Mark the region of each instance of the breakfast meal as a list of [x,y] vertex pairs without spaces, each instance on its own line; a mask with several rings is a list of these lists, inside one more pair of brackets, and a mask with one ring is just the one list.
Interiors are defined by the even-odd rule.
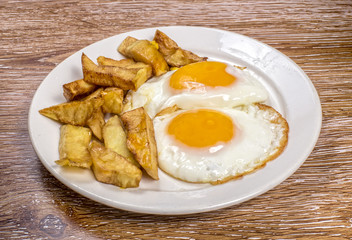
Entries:
[[173,178],[192,183],[221,184],[255,171],[280,155],[287,145],[289,127],[284,117],[272,107],[265,104],[269,97],[265,88],[244,68],[217,61],[211,61],[206,57],[201,57],[190,51],[183,49],[163,32],[156,30],[153,40],[139,39],[128,36],[117,47],[117,51],[126,58],[116,59],[99,56],[96,63],[83,53],[81,59],[83,78],[67,83],[63,85],[63,94],[67,102],[45,108],[39,111],[43,115],[61,123],[59,146],[59,159],[55,162],[62,167],[77,167],[91,169],[97,181],[125,188],[138,187],[144,173],[154,180],[159,180],[159,168]]

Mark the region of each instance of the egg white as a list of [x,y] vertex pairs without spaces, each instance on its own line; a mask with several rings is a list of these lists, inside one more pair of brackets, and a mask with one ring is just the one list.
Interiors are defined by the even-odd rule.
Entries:
[[159,156],[159,167],[168,174],[174,177],[188,182],[205,183],[217,183],[225,181],[250,172],[264,164],[281,149],[283,144],[286,144],[284,140],[288,131],[281,125],[271,121],[274,117],[272,111],[263,110],[254,105],[250,105],[241,109],[219,108],[210,108],[228,115],[233,121],[237,129],[234,139],[226,144],[220,143],[216,146],[208,148],[199,149],[186,146],[180,143],[167,133],[167,127],[171,120],[185,110],[154,118],[155,135]]
[[135,92],[130,91],[126,97],[127,103],[125,107],[125,111],[140,107],[144,107],[148,114],[152,118],[163,109],[175,105],[183,109],[190,109],[202,107],[232,107],[259,102],[263,102],[268,99],[268,94],[261,84],[247,72],[239,69],[230,65],[228,65],[225,71],[235,76],[237,79],[235,83],[229,86],[224,87],[206,88],[205,91],[188,91],[176,92],[169,88],[169,82],[170,78],[175,71],[171,71],[161,76],[152,78],[147,82],[145,83]]

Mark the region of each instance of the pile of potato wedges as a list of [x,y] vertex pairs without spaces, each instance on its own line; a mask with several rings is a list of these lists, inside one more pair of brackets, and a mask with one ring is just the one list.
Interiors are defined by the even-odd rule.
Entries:
[[127,58],[118,60],[101,56],[97,58],[97,65],[83,53],[81,58],[83,78],[63,85],[63,94],[67,102],[46,108],[39,111],[42,115],[61,123],[59,147],[59,159],[56,163],[65,167],[78,167],[92,169],[96,179],[101,182],[115,185],[123,188],[138,187],[141,180],[143,171],[153,179],[158,180],[158,156],[154,133],[154,129],[152,120],[145,111],[143,106],[123,113],[124,99],[128,91],[135,91],[145,82],[153,76],[159,76],[174,68],[178,68],[191,63],[208,60],[204,57],[200,57],[189,51],[180,48],[174,41],[161,31],[156,30],[153,41],[139,40],[128,36],[118,47],[117,51]]

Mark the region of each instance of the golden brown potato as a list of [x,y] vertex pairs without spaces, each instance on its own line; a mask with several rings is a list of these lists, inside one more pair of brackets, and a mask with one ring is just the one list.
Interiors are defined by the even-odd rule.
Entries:
[[200,57],[193,53],[189,51],[182,49],[178,46],[176,42],[175,42],[165,34],[162,32],[158,30],[156,30],[154,38],[154,41],[158,44],[159,48],[159,50],[164,57],[169,66],[176,67],[181,67],[188,64],[196,62],[205,61],[207,60],[207,57]]
[[82,67],[84,79],[86,82],[100,86],[111,87],[118,87],[124,90],[135,90],[149,78],[148,71],[146,68],[142,68],[130,69],[120,67],[112,66],[106,66],[104,65],[98,66],[83,53],[82,56]]
[[123,113],[121,119],[127,131],[127,148],[131,151],[135,158],[139,163],[145,170],[153,179],[158,180],[158,168],[157,149],[154,132],[153,122],[145,111],[143,107]]
[[170,114],[179,110],[181,109],[175,104],[175,105],[163,109],[155,115],[155,117],[162,116],[168,114]]
[[[144,62],[136,62],[132,59],[126,59],[116,60],[109,58],[103,57],[105,56],[99,56],[97,60],[98,64],[104,66],[112,66],[119,67],[123,68],[128,69],[142,70],[141,73],[145,73],[148,80],[151,76],[152,78],[153,73],[151,65],[143,63]],[[136,85],[136,89],[138,89],[143,82],[138,82]]]
[[133,91],[128,91],[125,95],[123,102],[122,112],[125,112],[130,110],[133,109],[133,104],[132,99]]
[[87,123],[87,121],[91,116],[95,109],[99,108],[103,104],[103,100],[100,98],[94,98],[83,101],[73,101],[65,103],[60,104],[46,108],[39,111],[42,115],[62,123],[81,126],[85,126]]
[[128,50],[127,52],[128,47],[134,43],[134,42],[138,41],[137,39],[130,36],[127,36],[124,40],[120,45],[118,48],[118,53],[119,51],[122,55],[127,56],[128,54]]
[[100,87],[102,88],[99,88],[95,91],[82,99],[83,101],[90,100],[96,98],[100,98],[101,96],[101,94],[104,89],[105,88]]
[[71,101],[77,98],[78,97],[86,95],[94,91],[97,87],[96,85],[89,83],[86,82],[82,79],[81,79],[63,85],[63,94],[67,101]]
[[121,113],[123,105],[124,93],[122,89],[114,87],[110,87],[105,89],[101,93],[101,95],[104,101],[102,108],[103,107],[104,114],[105,113],[110,113],[117,114]]
[[88,128],[70,125],[62,125],[60,129],[59,152],[60,160],[57,160],[56,163],[62,166],[72,166],[86,168],[90,168],[92,161],[88,148],[89,144],[91,140],[91,132]]
[[126,59],[116,60],[102,56],[99,56],[97,59],[97,63],[100,65],[107,65],[121,67],[128,67],[135,64],[136,62],[132,59]]
[[96,141],[93,141],[90,146],[89,150],[92,157],[93,164],[92,167],[93,172],[97,180],[101,182],[115,185],[124,188],[134,187],[138,187],[142,176],[142,172],[139,168],[132,164],[122,156],[110,149],[106,148],[101,144]]
[[167,72],[169,69],[168,65],[161,53],[158,50],[150,41],[146,40],[141,40],[131,41],[130,38],[126,38],[121,44],[118,49],[120,53],[129,58],[133,58],[135,61],[144,63],[152,65],[154,75],[159,76]]
[[135,160],[132,154],[127,147],[127,139],[125,131],[118,116],[116,115],[112,117],[106,122],[106,123],[103,128],[103,135],[105,147],[111,149],[119,154],[124,157],[132,163],[138,167],[140,167],[139,163]]
[[152,69],[151,65],[143,63],[144,62],[136,62],[132,59],[126,59],[116,60],[102,56],[101,56],[97,58],[97,61],[100,66],[101,65],[113,66],[125,68],[130,69],[137,69],[146,68],[147,71],[150,78],[152,75]]
[[102,110],[102,107],[98,107],[100,108],[95,109],[92,114],[90,118],[87,120],[87,124],[92,131],[93,133],[99,140],[103,140],[102,130],[105,123],[104,116],[104,114]]

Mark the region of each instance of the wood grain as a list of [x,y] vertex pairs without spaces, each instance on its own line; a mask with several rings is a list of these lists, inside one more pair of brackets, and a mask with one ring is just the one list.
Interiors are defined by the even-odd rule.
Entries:
[[[0,210],[0,239],[209,239],[352,239],[352,80],[352,1],[276,1],[182,0],[156,1],[152,0],[136,1],[19,1],[0,1],[0,172]],[[66,187],[54,178],[42,165],[32,147],[27,128],[28,111],[34,92],[46,75],[59,63],[78,50],[98,40],[124,32],[149,27],[171,25],[205,26],[228,30],[249,36],[276,48],[291,58],[307,73],[319,93],[323,110],[323,124],[320,137],[314,150],[302,167],[291,177],[269,192],[242,204],[213,212],[183,216],[157,216],[132,213],[108,207],[84,198]]]

